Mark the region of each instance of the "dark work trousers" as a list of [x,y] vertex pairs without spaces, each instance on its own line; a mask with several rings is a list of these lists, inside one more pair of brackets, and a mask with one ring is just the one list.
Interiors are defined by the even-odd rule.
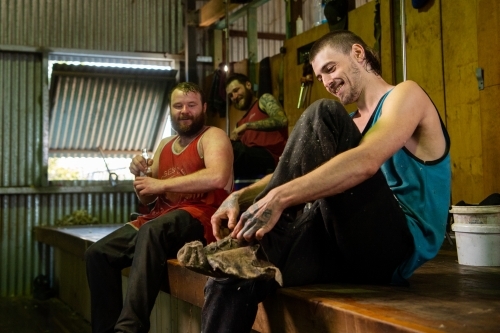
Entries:
[[234,175],[235,179],[253,179],[258,177],[261,178],[266,175],[272,173],[276,166],[273,156],[265,148],[256,146],[250,147],[246,146],[240,141],[231,141],[234,155]]
[[[175,210],[148,222],[140,227],[138,231],[130,225],[126,225],[103,238],[89,247],[85,254],[87,277],[91,294],[91,323],[93,333],[124,332],[148,332],[150,327],[150,315],[162,283],[166,277],[166,259],[175,258],[179,249],[187,242],[199,240],[205,244],[204,236],[204,229],[201,223],[184,210]],[[121,269],[131,266],[125,300],[122,297],[122,290]]]
[[[294,286],[317,283],[339,282],[384,284],[390,283],[392,274],[413,249],[413,241],[406,223],[406,218],[380,170],[371,178],[343,193],[314,201],[311,208],[300,214],[300,206],[286,209],[275,226],[260,242],[263,254],[282,271],[285,286]],[[341,104],[332,100],[323,99],[313,103],[303,114],[295,126],[278,165],[269,184],[256,200],[266,195],[271,189],[310,172],[333,157],[358,145],[362,135]],[[205,302],[202,312],[202,333],[249,333],[254,321],[258,304],[277,288],[276,281],[225,279],[209,279],[205,289]]]

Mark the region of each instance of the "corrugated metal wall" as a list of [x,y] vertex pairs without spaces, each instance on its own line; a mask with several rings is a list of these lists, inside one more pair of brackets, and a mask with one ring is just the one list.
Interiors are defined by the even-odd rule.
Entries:
[[3,44],[96,50],[160,52],[178,54],[183,47],[183,21],[182,0],[107,0],[103,1],[93,0],[0,0],[0,44]]
[[[271,0],[256,9],[258,18],[257,27],[257,32],[265,33],[286,34],[286,2],[282,0]],[[248,58],[247,38],[243,37],[230,37],[229,62],[235,62],[240,61]],[[260,62],[263,58],[279,54],[280,48],[284,42],[280,40],[258,39],[258,48],[257,61]],[[230,30],[247,31],[248,23],[247,17],[245,16],[230,25]]]
[[8,296],[31,295],[33,279],[39,274],[45,274],[52,278],[52,251],[48,246],[35,242],[33,228],[37,226],[52,226],[57,221],[77,210],[85,209],[102,223],[123,223],[128,221],[130,213],[136,206],[135,193],[82,193],[52,194],[16,194],[0,195],[1,204],[0,211],[0,233],[1,246],[0,269],[0,296]]
[[0,126],[1,130],[0,183],[0,245],[1,249],[0,264],[0,296],[27,295],[31,293],[33,278],[39,274],[51,274],[52,254],[49,248],[34,241],[33,227],[44,225],[53,225],[58,220],[76,210],[85,209],[102,223],[122,223],[128,221],[130,212],[136,210],[137,204],[135,196],[130,187],[125,186],[121,193],[107,186],[102,186],[102,190],[94,189],[91,194],[81,185],[77,188],[72,183],[73,193],[67,186],[53,187],[42,187],[46,174],[44,157],[46,153],[48,120],[44,112],[43,78],[48,76],[43,74],[42,55],[37,53],[13,52],[0,52]]
[[0,187],[15,187],[40,186],[41,182],[43,149],[43,125],[42,96],[42,59],[40,54],[12,52],[0,52],[0,106],[1,114],[0,121],[2,132],[2,141],[0,165],[1,180]]
[[[134,192],[125,189],[120,192],[105,186],[90,193],[82,187],[73,186],[73,193],[67,185],[59,188],[42,187],[46,182],[46,168],[48,148],[48,138],[47,85],[41,53],[0,52],[0,125],[2,137],[0,163],[0,248],[0,296],[26,295],[32,293],[32,281],[37,274],[52,274],[52,252],[48,247],[34,242],[33,227],[43,225],[52,225],[58,220],[76,210],[85,209],[102,223],[122,223],[127,221],[130,213],[136,209],[137,203]],[[104,1],[60,0],[0,0],[0,45],[19,46],[124,52],[151,52],[177,54],[184,48],[182,0],[108,0]],[[51,193],[60,190],[66,193]]]

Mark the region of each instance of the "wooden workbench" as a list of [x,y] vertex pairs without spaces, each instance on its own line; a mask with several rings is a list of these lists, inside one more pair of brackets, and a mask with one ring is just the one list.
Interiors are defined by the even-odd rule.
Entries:
[[[260,332],[416,332],[500,332],[500,267],[478,267],[459,265],[455,248],[445,241],[438,256],[418,269],[410,280],[410,287],[335,284],[331,285],[315,285],[280,289],[277,294],[261,304],[254,329]],[[36,229],[37,240],[51,245],[82,258],[85,248],[118,226],[88,226],[61,228],[45,228],[41,227]],[[193,333],[199,325],[199,308],[203,303],[203,288],[207,277],[185,269],[175,260],[168,260],[168,280],[170,296],[187,303],[197,309],[189,320],[198,320]],[[159,318],[163,315],[157,311],[155,316]],[[60,285],[65,283],[60,280]]]

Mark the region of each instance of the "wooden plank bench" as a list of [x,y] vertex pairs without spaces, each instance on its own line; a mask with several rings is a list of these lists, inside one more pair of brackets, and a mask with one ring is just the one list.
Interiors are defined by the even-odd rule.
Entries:
[[[258,316],[254,324],[254,330],[258,332],[451,332],[500,332],[500,267],[476,267],[459,265],[455,248],[446,241],[438,256],[418,269],[410,280],[410,287],[403,287],[337,284],[283,288],[259,306]],[[169,292],[169,296],[186,304],[182,306],[176,305],[178,312],[186,310],[189,314],[190,329],[182,329],[183,332],[199,332],[200,309],[203,303],[203,290],[207,277],[184,268],[175,260],[168,260],[168,280],[164,289]],[[92,226],[86,227],[52,228],[38,227],[36,231],[36,239],[82,259],[84,251],[93,242],[117,226]],[[171,299],[165,307],[156,311],[152,316],[153,321],[159,320],[163,317],[173,318],[173,313],[167,314],[165,308],[173,307]],[[60,294],[64,283],[64,273],[60,272],[59,282]],[[153,322],[151,332],[159,325]],[[62,297],[70,306],[76,307]],[[179,323],[177,331],[181,331]]]

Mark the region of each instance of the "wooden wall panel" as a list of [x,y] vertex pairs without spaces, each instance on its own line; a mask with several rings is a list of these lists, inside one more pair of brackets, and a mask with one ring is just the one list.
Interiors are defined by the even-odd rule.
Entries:
[[500,104],[499,100],[500,92],[500,63],[498,55],[500,51],[500,5],[498,0],[479,0],[477,8],[478,10],[478,25],[477,29],[478,51],[478,66],[484,69],[484,90],[479,91],[481,122],[481,131],[483,154],[484,194],[477,200],[481,200],[488,195],[495,192],[500,192],[500,175],[498,171],[500,168],[500,156],[498,144],[500,143],[500,119],[499,114]]
[[375,10],[375,1],[371,1],[353,10],[349,11],[348,16],[348,30],[352,31],[363,39],[368,46],[374,47],[375,43],[375,38],[374,34],[375,30],[374,26]]
[[392,9],[391,0],[381,0],[380,3],[381,31],[380,56],[381,65],[382,69],[382,76],[387,83],[391,84],[395,84],[394,61],[393,59],[394,55],[394,45],[393,41],[394,37],[394,33],[393,32],[394,26],[392,18]]
[[444,68],[446,112],[447,127],[452,141],[451,149],[452,167],[452,203],[462,200],[469,202],[479,202],[484,196],[483,154],[483,149],[481,136],[482,130],[482,125],[479,98],[479,93],[475,76],[475,70],[478,66],[477,46],[477,0],[441,0],[442,16],[443,60]]
[[[284,74],[285,76],[284,67],[284,55],[282,54],[277,54],[275,55],[270,57],[271,69],[272,92],[272,94],[278,101],[279,99],[280,87],[280,76],[282,76],[282,80],[284,81]],[[283,67],[283,69],[280,68]],[[279,73],[282,72],[281,74]]]
[[479,202],[491,193],[500,193],[500,154],[499,150],[500,136],[499,98],[500,94],[500,85],[486,87],[481,93],[480,91],[481,127],[482,131],[481,133],[483,152],[483,174],[484,183],[483,192],[474,201]]
[[429,95],[434,102],[444,121],[445,119],[445,112],[443,70],[442,42],[441,33],[441,22],[440,18],[441,14],[439,0],[428,1],[426,6],[418,10],[412,7],[410,1],[406,1],[407,5],[405,10],[406,18],[407,66],[407,79],[416,81]]
[[[284,109],[287,115],[289,124],[289,133],[290,133],[305,108],[297,108],[298,101],[300,90],[300,79],[302,75],[302,64],[299,65],[297,59],[297,49],[310,43],[313,42],[328,32],[329,29],[327,24],[323,24],[306,31],[305,32],[285,41],[284,45],[286,49],[284,69],[285,67],[284,96]],[[321,98],[331,98],[331,96],[325,89],[322,84],[315,79],[310,89],[310,94],[308,100],[311,102]]]
[[478,14],[477,38],[478,40],[478,55],[479,67],[484,68],[485,78],[485,87],[489,87],[500,84],[500,63],[499,59],[500,43],[500,1],[496,0],[478,0],[477,10]]

